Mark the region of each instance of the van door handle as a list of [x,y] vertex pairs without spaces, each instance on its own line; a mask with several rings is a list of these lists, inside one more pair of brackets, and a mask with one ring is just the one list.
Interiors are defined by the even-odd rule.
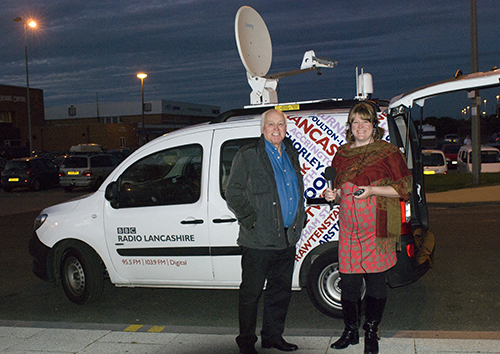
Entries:
[[191,220],[182,220],[180,223],[184,225],[187,224],[202,224],[204,221],[200,219],[195,219]]
[[237,219],[235,218],[224,219],[216,218],[218,219],[213,219],[213,223],[219,224],[222,223],[232,223],[237,221]]

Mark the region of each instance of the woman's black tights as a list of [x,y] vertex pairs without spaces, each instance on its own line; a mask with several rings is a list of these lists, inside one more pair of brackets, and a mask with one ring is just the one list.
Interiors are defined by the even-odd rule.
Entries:
[[387,298],[386,272],[380,272],[382,273],[377,273],[347,274],[341,273],[341,282],[342,300],[351,301],[356,301],[360,299],[361,295],[361,288],[363,279],[365,280],[366,286],[366,295],[374,298],[381,299]]

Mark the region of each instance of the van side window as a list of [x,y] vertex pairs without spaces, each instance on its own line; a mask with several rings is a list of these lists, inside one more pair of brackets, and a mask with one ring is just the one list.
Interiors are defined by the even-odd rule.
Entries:
[[481,151],[481,162],[484,163],[496,163],[500,162],[500,154],[496,151]]
[[202,147],[198,144],[193,144],[160,151],[141,159],[127,169],[118,179],[119,201],[116,207],[121,208],[139,207],[195,203],[200,198],[201,186],[202,156]]
[[237,151],[242,147],[249,144],[254,143],[259,140],[257,138],[244,138],[246,139],[229,140],[224,143],[221,148],[219,181],[220,187],[220,192],[223,199],[225,199],[225,193],[233,160],[235,156]]

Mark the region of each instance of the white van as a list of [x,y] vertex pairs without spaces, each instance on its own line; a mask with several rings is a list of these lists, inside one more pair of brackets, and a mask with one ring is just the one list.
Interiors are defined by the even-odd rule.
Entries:
[[446,158],[442,150],[434,150],[422,150],[422,154],[424,173],[428,175],[435,174],[447,174],[448,170]]
[[[496,148],[489,146],[481,146],[481,173],[487,173],[500,172],[500,150]],[[472,172],[472,147],[469,145],[465,145],[460,148],[457,158],[457,171],[463,173],[467,173]]]
[[[238,223],[225,202],[225,189],[233,157],[238,149],[260,136],[260,116],[269,106],[226,112],[217,121],[172,132],[152,141],[135,152],[114,170],[99,190],[88,197],[47,208],[39,216],[31,245],[35,273],[43,278],[61,282],[69,299],[77,303],[86,303],[98,298],[102,291],[105,274],[117,286],[220,288],[237,289],[240,282],[240,250],[237,245]],[[321,197],[326,185],[323,175],[325,167],[329,165],[339,145],[344,144],[347,112],[356,101],[348,100],[297,104],[288,112],[288,135],[300,153],[304,176],[308,221],[297,247],[296,268],[293,284],[295,290],[307,287],[315,304],[325,313],[340,316],[340,292],[337,254],[338,230],[338,207],[331,210]],[[426,227],[418,213],[411,213],[408,206],[408,217],[402,225],[404,250],[399,252],[399,264],[391,272],[389,284],[399,286],[413,282],[428,270],[429,262],[417,263],[415,259],[413,230]],[[387,118],[386,108],[374,104],[379,112],[380,126],[399,137],[391,140],[405,150],[415,173],[415,183],[421,183],[422,168],[415,166],[408,151],[413,151],[411,144],[402,143],[407,135],[417,137],[412,124],[409,132],[403,117]],[[416,206],[423,198],[415,193],[412,203]],[[292,106],[276,106],[285,110]]]
[[[212,122],[174,131],[149,142],[125,159],[108,177],[95,193],[83,198],[44,209],[37,218],[29,249],[34,261],[33,272],[41,278],[62,284],[68,298],[75,303],[86,303],[97,300],[103,291],[105,277],[118,287],[169,287],[238,289],[240,281],[240,250],[236,243],[238,232],[237,220],[226,204],[224,194],[232,160],[237,149],[260,136],[260,114],[271,107],[282,109],[288,116],[288,136],[298,151],[304,177],[306,206],[308,222],[297,245],[296,264],[293,282],[294,290],[306,288],[311,300],[320,311],[331,316],[341,316],[340,291],[340,278],[338,270],[338,207],[331,209],[322,197],[326,184],[323,171],[330,163],[339,146],[345,143],[346,120],[349,108],[359,100],[327,100],[305,103],[265,105],[225,112]],[[379,123],[389,134],[384,138],[399,147],[406,157],[408,166],[412,172],[414,187],[410,205],[403,205],[407,217],[402,222],[402,249],[398,254],[398,264],[388,272],[388,284],[393,287],[409,284],[419,278],[429,269],[434,245],[433,236],[429,231],[427,207],[423,185],[423,168],[417,132],[412,122],[410,107],[424,95],[436,95],[449,89],[449,85],[444,87],[439,83],[393,99],[388,107],[383,102],[369,101],[377,108]],[[484,75],[499,84],[500,69]],[[467,87],[474,87],[477,77],[471,75]],[[461,77],[461,84],[469,78]]]
[[[33,260],[33,272],[41,278],[61,284],[69,300],[82,305],[97,300],[102,294],[105,278],[118,287],[204,288],[237,289],[240,283],[241,249],[237,246],[238,222],[225,202],[225,189],[233,158],[237,150],[260,136],[261,114],[269,108],[284,110],[288,118],[287,136],[299,153],[305,187],[304,197],[308,221],[296,246],[295,269],[293,280],[293,290],[307,289],[310,299],[321,312],[331,316],[342,316],[338,254],[339,210],[337,205],[331,209],[322,196],[327,184],[324,177],[325,166],[329,166],[339,146],[344,144],[348,110],[359,100],[371,102],[378,113],[379,124],[387,133],[385,138],[401,150],[413,175],[413,192],[409,203],[401,205],[405,217],[401,219],[402,247],[397,253],[398,263],[386,274],[390,287],[406,285],[420,278],[431,267],[435,239],[429,229],[427,208],[423,183],[423,169],[418,136],[411,115],[411,108],[415,102],[423,104],[425,99],[452,90],[465,90],[478,86],[499,86],[500,70],[467,76],[423,88],[395,98],[390,102],[369,99],[369,95],[359,95],[353,100],[332,99],[309,102],[276,103],[276,83],[271,76],[255,78],[246,64],[249,82],[253,89],[250,107],[225,112],[212,122],[177,130],[155,139],[137,150],[116,167],[96,192],[89,196],[43,209],[36,219],[30,250]],[[305,70],[314,69],[315,63],[333,66],[332,61],[317,57],[311,51],[306,53],[304,63],[313,65]],[[251,31],[255,26],[248,26],[255,14],[248,12],[250,19],[242,15],[241,31]],[[371,87],[367,74],[362,74],[361,87]],[[266,46],[250,45],[260,50]],[[261,54],[252,58],[269,57]]]

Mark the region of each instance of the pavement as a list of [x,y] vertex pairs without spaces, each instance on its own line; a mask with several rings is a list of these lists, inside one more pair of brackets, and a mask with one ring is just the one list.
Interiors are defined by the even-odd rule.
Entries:
[[[238,349],[234,341],[239,329],[222,327],[167,327],[151,325],[101,324],[7,321],[0,320],[0,354],[28,353],[51,353],[64,354],[68,353],[89,354],[123,353],[210,354],[238,354]],[[500,332],[475,331],[471,332],[457,331],[384,331],[382,322],[379,345],[381,354],[422,354],[441,353],[445,354],[482,353],[500,353]],[[340,336],[340,331],[286,329],[284,336],[286,340],[299,346],[297,353],[312,354],[357,354],[363,353],[364,343],[362,330],[360,343],[339,351],[329,347]],[[426,194],[427,201],[430,207],[453,207],[483,205],[500,205],[500,185]],[[257,351],[262,354],[280,353],[275,349],[262,349],[259,341],[256,345]]]

